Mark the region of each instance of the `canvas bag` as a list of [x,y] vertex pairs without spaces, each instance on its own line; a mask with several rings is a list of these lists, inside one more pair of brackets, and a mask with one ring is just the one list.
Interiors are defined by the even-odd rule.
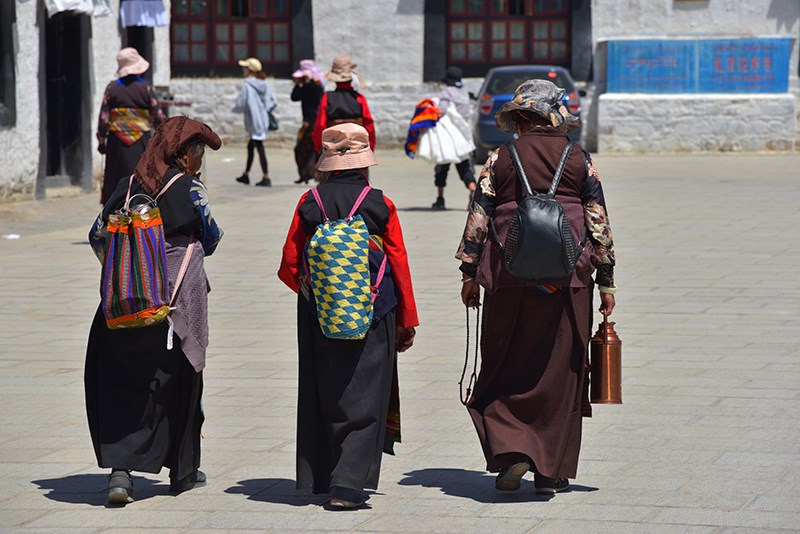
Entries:
[[[101,305],[108,329],[133,328],[149,326],[168,320],[170,324],[167,341],[167,348],[172,349],[172,323],[169,315],[174,306],[174,300],[187,269],[194,242],[189,242],[176,280],[173,293],[170,298],[163,223],[157,201],[183,174],[178,174],[167,183],[154,199],[144,194],[130,195],[133,179],[131,175],[124,207],[110,215],[107,226],[108,240],[101,278]],[[139,196],[146,202],[131,207],[132,201]]]
[[309,281],[316,305],[317,315],[322,332],[327,338],[336,339],[357,340],[365,337],[371,325],[374,308],[373,304],[386,269],[386,256],[382,261],[375,284],[371,284],[368,258],[370,237],[368,229],[361,215],[354,214],[372,187],[366,186],[361,192],[346,218],[331,221],[327,216],[317,188],[310,190],[322,213],[323,222],[318,225],[306,248],[306,255]]
[[577,258],[582,250],[575,243],[567,215],[555,197],[556,192],[573,143],[569,142],[565,148],[547,194],[532,191],[515,147],[511,142],[506,145],[525,194],[511,220],[503,248],[506,268],[515,277],[526,280],[540,280],[559,279],[574,273]]

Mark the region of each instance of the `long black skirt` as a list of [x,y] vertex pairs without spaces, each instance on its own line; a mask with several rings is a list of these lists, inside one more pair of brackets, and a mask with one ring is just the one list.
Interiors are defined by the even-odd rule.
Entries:
[[322,334],[317,317],[314,303],[307,301],[301,292],[298,297],[299,377],[297,427],[297,488],[314,493],[329,493],[334,486],[352,490],[377,489],[396,357],[395,344],[395,312],[393,311],[374,323],[364,340],[336,340],[327,338]]
[[129,146],[112,133],[107,137],[104,175],[100,201],[103,205],[111,196],[115,190],[119,181],[124,178],[129,178],[133,172],[151,137],[151,132],[145,132],[139,140]]
[[90,330],[85,367],[85,399],[90,432],[99,467],[124,469],[158,474],[164,466],[171,469],[170,478],[184,478],[200,467],[200,433],[204,418],[200,403],[203,386],[202,372],[197,373],[182,352],[179,338],[175,335],[173,350],[166,350],[167,323],[143,328],[111,330],[106,327],[102,311],[99,307]]

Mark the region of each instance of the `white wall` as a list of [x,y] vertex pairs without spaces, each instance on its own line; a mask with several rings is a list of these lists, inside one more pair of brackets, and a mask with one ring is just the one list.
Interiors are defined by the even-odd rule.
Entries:
[[796,103],[791,94],[748,95],[720,94],[698,95],[655,95],[611,93],[600,95],[599,116],[599,151],[603,153],[717,152],[790,151],[794,149]]
[[367,84],[385,82],[417,83],[423,80],[424,0],[316,0],[312,7],[316,60],[324,70],[329,70],[333,57],[344,54],[349,55],[358,66],[357,71]]
[[[592,23],[595,83],[599,87],[605,87],[605,51],[597,42],[614,38],[663,38],[673,36],[721,37],[787,36],[794,39],[789,69],[789,92],[794,95],[795,105],[789,106],[786,98],[779,97],[780,104],[770,108],[772,112],[786,114],[774,117],[779,131],[776,138],[784,141],[787,127],[793,131],[792,145],[800,130],[800,84],[798,80],[798,38],[800,34],[800,0],[592,0]],[[720,99],[694,94],[686,102],[681,95],[656,95],[636,96],[637,108],[627,106],[628,96],[599,95],[587,100],[583,116],[585,143],[589,149],[624,151],[626,147],[634,151],[683,151],[691,147],[706,147],[699,150],[783,150],[783,142],[771,143],[761,138],[748,143],[736,134],[753,118],[749,111],[763,104],[760,95],[754,95],[750,105],[739,105],[748,95],[728,95]],[[656,119],[664,110],[659,108],[679,105],[696,114],[696,123],[707,127],[686,130],[682,127],[671,127],[669,122]],[[707,102],[730,103],[731,107],[723,112],[708,106]],[[627,140],[620,137],[626,135],[639,135],[644,137]],[[649,124],[650,128],[635,127],[633,123]],[[718,124],[722,117],[728,126]],[[618,122],[629,124],[624,129]],[[712,141],[705,137],[710,132]]]
[[16,58],[15,62],[16,78],[16,126],[9,128],[0,128],[0,174],[0,201],[15,197],[33,197],[38,169],[39,153],[39,85],[38,81],[39,47],[39,31],[36,25],[36,2],[17,4],[16,13]]

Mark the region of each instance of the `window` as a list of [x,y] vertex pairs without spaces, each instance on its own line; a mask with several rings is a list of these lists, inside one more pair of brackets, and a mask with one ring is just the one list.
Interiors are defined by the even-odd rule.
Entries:
[[571,6],[569,0],[449,0],[447,10],[447,62],[464,68],[465,75],[483,75],[489,67],[506,64],[551,64],[565,66],[570,66],[570,22]]
[[12,127],[16,125],[15,64],[14,43],[13,35],[16,19],[15,2],[0,2],[0,127]]
[[256,57],[261,61],[267,74],[284,76],[290,72],[291,62],[291,0],[173,0],[171,32],[172,48],[172,72],[179,75],[222,76],[238,76],[241,71],[237,61],[249,57]]

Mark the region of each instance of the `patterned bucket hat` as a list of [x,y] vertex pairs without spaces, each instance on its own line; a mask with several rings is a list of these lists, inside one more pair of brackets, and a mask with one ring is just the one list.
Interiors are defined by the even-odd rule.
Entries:
[[546,80],[532,79],[524,82],[516,88],[514,98],[502,106],[495,115],[496,123],[499,129],[508,133],[516,133],[516,123],[514,119],[514,111],[534,113],[548,120],[557,131],[568,133],[580,127],[580,119],[570,114],[564,105],[562,100],[565,90]]

